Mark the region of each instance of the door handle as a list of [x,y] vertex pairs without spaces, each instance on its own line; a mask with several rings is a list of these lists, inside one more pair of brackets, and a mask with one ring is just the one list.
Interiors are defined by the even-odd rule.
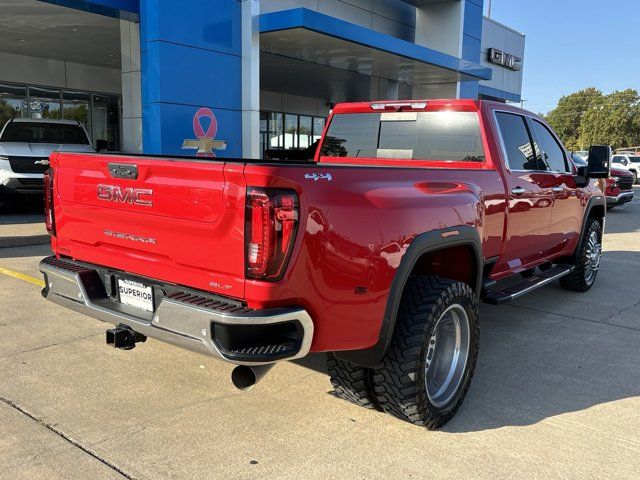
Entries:
[[556,193],[560,193],[564,192],[564,188],[560,186],[556,186],[552,188],[552,191]]
[[526,191],[524,188],[520,187],[516,187],[511,190],[511,194],[519,196],[520,196],[527,192]]

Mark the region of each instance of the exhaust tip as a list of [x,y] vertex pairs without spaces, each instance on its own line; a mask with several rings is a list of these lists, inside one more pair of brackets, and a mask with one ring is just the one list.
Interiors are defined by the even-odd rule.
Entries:
[[239,365],[234,368],[231,375],[231,381],[236,388],[242,391],[248,391],[263,377],[271,370],[275,364],[268,364],[264,365],[252,366]]
[[234,386],[238,389],[242,391],[247,391],[251,389],[255,384],[257,380],[255,373],[251,367],[241,365],[234,368],[231,375],[231,379]]

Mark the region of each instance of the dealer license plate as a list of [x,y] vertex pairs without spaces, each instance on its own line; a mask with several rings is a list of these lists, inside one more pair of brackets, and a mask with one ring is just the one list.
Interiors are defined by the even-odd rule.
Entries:
[[150,312],[154,312],[153,299],[153,288],[131,280],[122,279],[118,279],[118,283],[119,299],[122,304],[130,306]]

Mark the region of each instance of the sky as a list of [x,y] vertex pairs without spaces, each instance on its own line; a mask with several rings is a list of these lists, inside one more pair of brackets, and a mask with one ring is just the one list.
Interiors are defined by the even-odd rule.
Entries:
[[[632,88],[640,91],[640,0],[491,0],[491,18],[525,34],[526,38],[524,65],[523,99],[525,108],[536,113],[546,113],[555,107],[560,97],[588,87],[595,87],[606,93]],[[489,0],[485,0],[485,16],[488,12]]]

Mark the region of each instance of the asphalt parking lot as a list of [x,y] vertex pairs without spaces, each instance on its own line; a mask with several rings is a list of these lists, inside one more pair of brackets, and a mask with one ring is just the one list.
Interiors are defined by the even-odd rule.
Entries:
[[37,262],[50,251],[46,245],[0,249],[0,479],[119,479],[123,478],[150,479],[281,479],[500,478],[635,479],[640,477],[640,200],[608,215],[603,264],[595,287],[587,294],[570,293],[553,285],[504,307],[481,306],[481,346],[478,368],[469,395],[457,416],[442,431],[428,432],[382,414],[355,407],[332,396],[322,354],[298,362],[280,364],[249,393],[239,393],[230,384],[231,366],[151,340],[128,353],[104,346],[105,324],[44,302],[39,292]]

